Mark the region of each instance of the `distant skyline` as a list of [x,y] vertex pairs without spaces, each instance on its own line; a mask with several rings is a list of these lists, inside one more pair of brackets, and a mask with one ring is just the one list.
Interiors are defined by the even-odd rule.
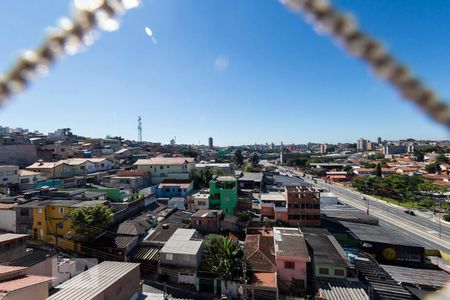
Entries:
[[[425,139],[444,140],[450,137],[448,130],[435,123],[398,95],[389,85],[373,76],[362,62],[348,55],[327,37],[319,36],[311,27],[276,1],[247,0],[243,1],[215,0],[147,0],[142,7],[125,14],[121,28],[117,32],[103,33],[95,44],[79,55],[62,59],[47,77],[39,79],[25,92],[0,109],[0,125],[32,129],[46,133],[69,126],[75,134],[102,138],[109,134],[137,140],[137,116],[143,116],[143,140],[166,143],[176,135],[178,144],[206,144],[211,135],[215,145],[231,145],[275,143],[354,142],[361,137],[375,141],[379,135],[384,139]],[[354,13],[363,29],[381,40],[388,49],[447,100],[450,94],[450,38],[450,7],[446,0],[401,2],[385,0],[369,1],[336,0],[331,2],[342,10]],[[47,27],[55,25],[59,17],[68,15],[70,1],[0,1],[0,31],[3,41],[0,51],[0,73],[7,70],[20,51],[38,46]],[[151,28],[154,40],[146,34],[145,27]]]

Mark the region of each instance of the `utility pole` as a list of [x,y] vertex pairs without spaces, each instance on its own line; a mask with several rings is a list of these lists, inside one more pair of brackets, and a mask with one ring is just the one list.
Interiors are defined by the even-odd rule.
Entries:
[[138,141],[141,142],[142,142],[142,121],[141,116],[138,116]]

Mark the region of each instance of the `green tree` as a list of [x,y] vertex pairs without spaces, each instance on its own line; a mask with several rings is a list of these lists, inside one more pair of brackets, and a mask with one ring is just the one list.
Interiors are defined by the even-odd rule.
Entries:
[[235,150],[234,155],[234,161],[237,167],[240,168],[243,164],[244,161],[241,150],[240,149],[236,149],[238,150]]
[[420,150],[415,149],[414,152],[414,156],[416,160],[416,161],[421,162],[425,161],[424,160],[424,153]]
[[245,262],[243,250],[238,242],[217,234],[208,234],[204,241],[205,246],[204,251],[204,262],[207,268],[216,276],[225,281],[229,281],[235,278],[242,276],[242,267]]
[[375,175],[375,176],[379,177],[382,177],[382,170],[381,165],[379,162],[376,166],[374,171]]
[[425,170],[429,173],[437,173],[441,171],[440,164],[436,162],[432,163],[431,163],[427,165],[426,164]]
[[257,168],[259,164],[260,160],[259,156],[256,152],[251,155],[250,160],[252,168]]
[[243,171],[246,172],[251,172],[253,171],[252,167],[248,164],[245,164],[243,167]]
[[71,209],[68,214],[68,219],[72,228],[75,230],[77,236],[86,241],[90,241],[96,236],[103,232],[103,230],[107,228],[108,225],[112,223],[113,219],[113,211],[111,207],[101,204],[99,204],[94,207],[83,207]]
[[445,164],[449,163],[449,159],[445,154],[441,154],[439,155],[438,155],[436,159],[436,163],[441,164]]
[[199,153],[190,148],[189,148],[187,149],[183,151],[182,150],[182,155],[186,157],[197,158],[198,154]]
[[344,171],[349,175],[353,175],[353,169],[351,165],[346,165],[345,167],[344,165],[343,171]]

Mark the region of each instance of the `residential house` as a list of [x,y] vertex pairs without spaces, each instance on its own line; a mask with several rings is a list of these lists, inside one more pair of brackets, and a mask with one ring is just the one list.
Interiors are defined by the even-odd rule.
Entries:
[[10,260],[13,260],[25,255],[26,249],[26,239],[30,236],[26,234],[21,234],[8,233],[4,234],[0,234],[0,263],[4,263]]
[[53,179],[56,178],[65,178],[74,176],[74,171],[73,166],[63,162],[49,162],[39,161],[25,168],[25,170],[37,172],[43,174],[45,177]]
[[0,186],[8,186],[17,185],[19,182],[19,174],[18,176],[19,167],[15,165],[0,165]]
[[34,201],[22,206],[34,209],[33,210],[33,226],[32,235],[34,239],[41,240],[46,242],[71,251],[80,251],[80,244],[76,241],[77,234],[70,224],[67,216],[70,210],[80,207],[93,207],[97,205],[104,205],[108,202],[105,200],[93,200],[89,201],[71,200],[42,200],[40,201]]
[[209,209],[221,209],[227,215],[234,215],[235,209],[237,205],[238,201],[237,190],[237,182],[235,177],[229,176],[220,176],[212,179],[209,184],[210,188],[209,205]]
[[27,170],[23,169],[18,170],[19,182],[19,188],[20,190],[24,190],[31,189],[35,187],[36,183],[46,180],[46,177],[41,173]]
[[311,261],[314,277],[317,278],[346,279],[348,265],[345,253],[343,249],[334,237],[334,236],[329,233],[327,229],[321,228],[303,227],[302,231],[307,244],[310,250],[312,259]]
[[268,193],[262,193],[260,197],[261,199],[261,215],[268,218],[282,221],[288,223],[288,214],[287,203],[286,198],[284,193],[280,192],[270,192]]
[[49,290],[49,284],[53,277],[32,275],[27,274],[27,267],[4,266],[0,266],[0,295],[2,300],[27,300],[25,299],[42,300],[47,299]]
[[178,228],[161,249],[160,268],[160,272],[161,276],[165,277],[171,281],[176,283],[180,283],[196,285],[197,273],[197,269],[200,265],[202,259],[203,249],[203,240],[196,238],[196,229],[188,229]]
[[156,191],[156,196],[159,198],[185,197],[187,196],[189,192],[193,189],[193,183],[190,179],[184,180],[165,179],[157,186]]
[[200,210],[195,213],[191,216],[192,223],[191,227],[202,233],[219,233],[221,230],[221,220],[224,216],[222,210]]
[[249,283],[247,289],[249,293],[248,297],[252,299],[278,299],[278,295],[277,280],[274,239],[272,235],[247,234],[244,246],[244,254],[249,270],[252,275],[252,279]]
[[244,172],[242,176],[238,178],[238,185],[240,190],[252,190],[256,189],[259,190],[261,189],[261,185],[263,181],[264,174],[262,173],[256,173]]
[[209,189],[203,189],[187,197],[189,205],[189,209],[192,211],[202,210],[206,210],[209,209],[209,196],[210,192]]
[[144,171],[150,173],[151,179],[152,184],[157,184],[161,183],[165,179],[183,179],[185,180],[190,178],[191,171],[194,169],[195,162],[195,158],[181,157],[170,158],[162,157],[154,157],[156,158],[144,159],[140,159],[136,161],[135,165],[139,171]]
[[111,261],[104,261],[58,286],[55,293],[48,298],[48,300],[79,299],[91,299],[95,300],[106,299],[126,300],[133,299],[137,299],[141,293],[140,265],[136,263],[132,263]]
[[279,285],[279,289],[283,290],[286,293],[293,291],[293,296],[303,296],[307,287],[307,265],[311,260],[303,234],[298,228],[274,227],[273,231],[275,247],[275,257],[277,269]]

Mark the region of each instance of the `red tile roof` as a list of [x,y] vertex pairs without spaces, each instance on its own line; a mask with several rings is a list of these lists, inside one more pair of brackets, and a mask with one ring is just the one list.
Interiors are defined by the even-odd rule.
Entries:
[[258,286],[271,287],[276,288],[277,286],[277,284],[276,273],[261,273],[257,272],[253,274],[253,281],[254,285]]

